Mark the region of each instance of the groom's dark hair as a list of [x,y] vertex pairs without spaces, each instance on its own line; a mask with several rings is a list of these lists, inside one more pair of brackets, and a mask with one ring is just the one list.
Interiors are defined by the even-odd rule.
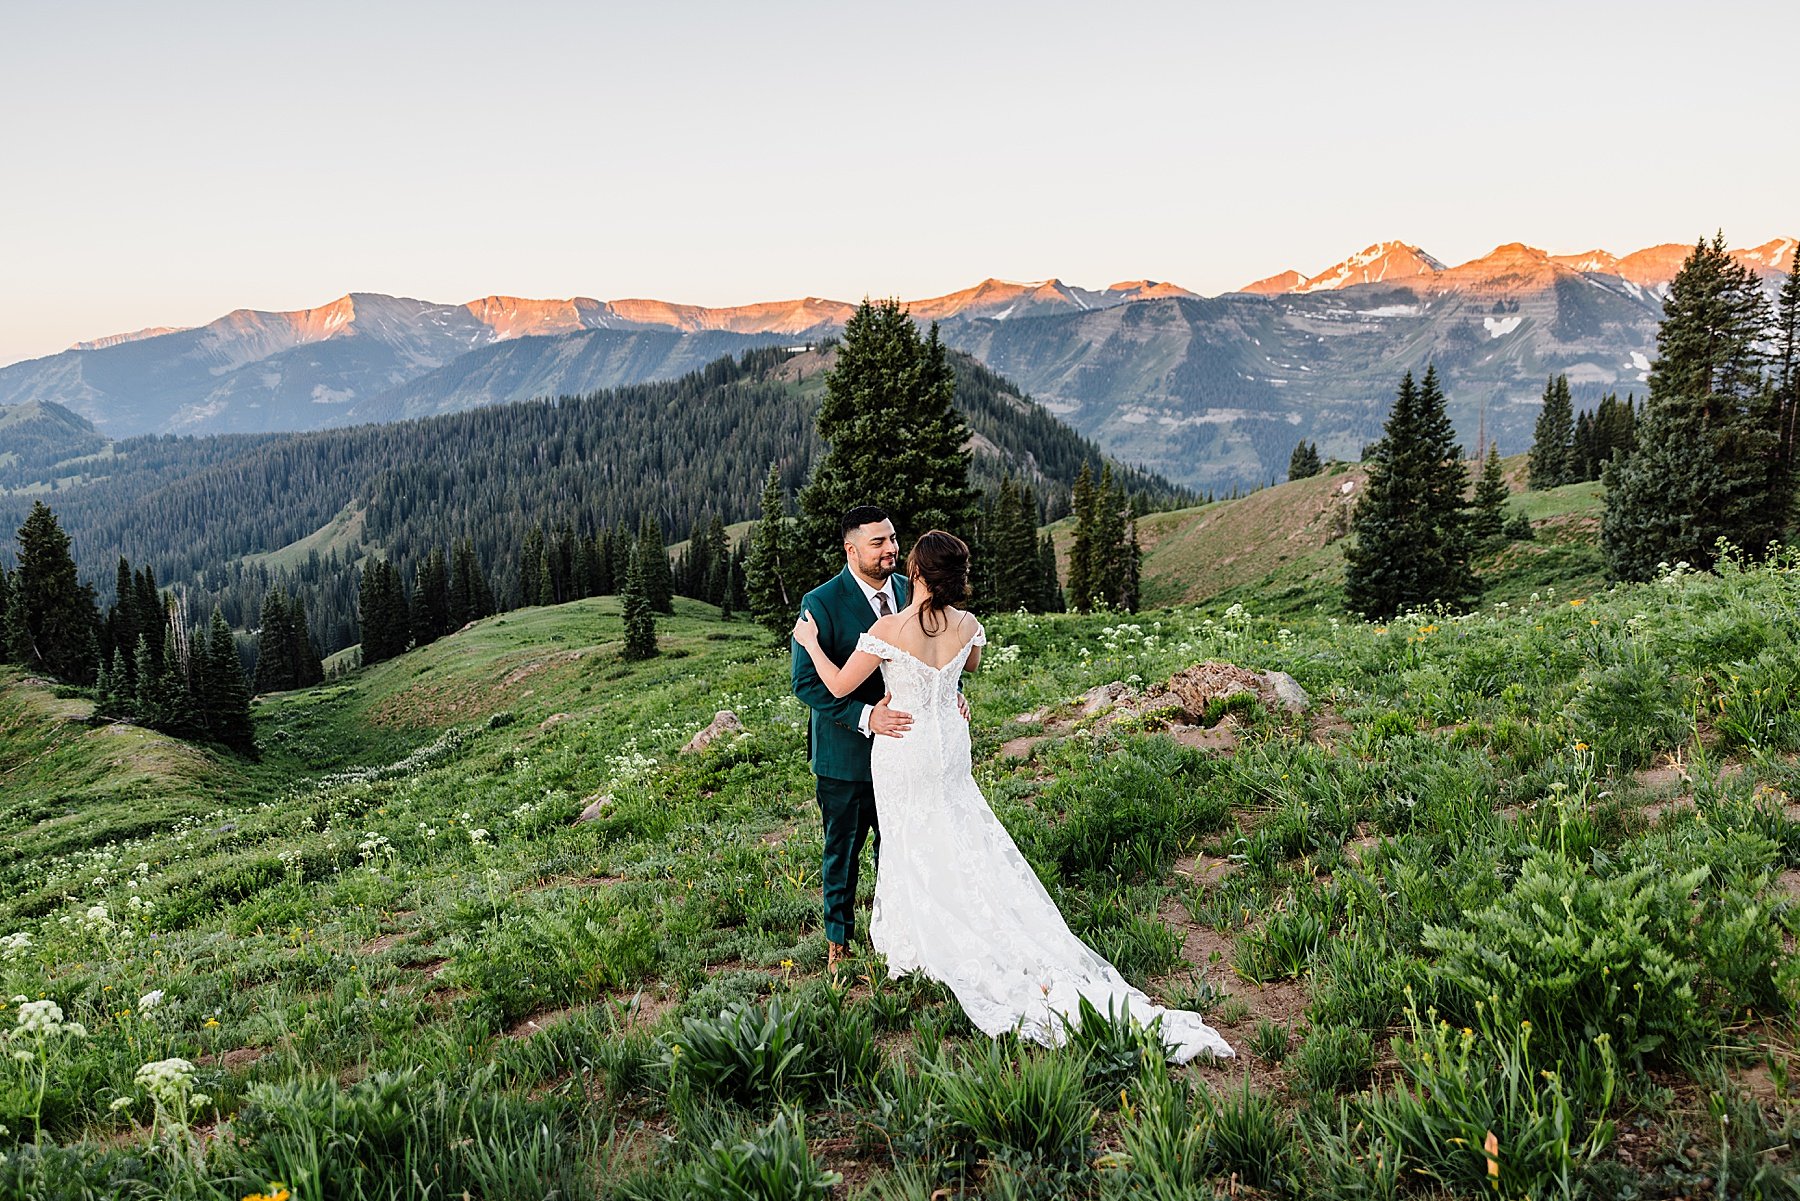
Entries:
[[858,505],[846,511],[841,520],[841,540],[847,540],[852,531],[865,525],[889,520],[889,516],[884,510],[872,505]]

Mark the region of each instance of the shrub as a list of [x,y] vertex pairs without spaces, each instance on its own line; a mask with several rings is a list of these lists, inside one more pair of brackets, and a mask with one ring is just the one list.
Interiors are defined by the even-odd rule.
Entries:
[[417,1069],[376,1075],[343,1089],[331,1080],[255,1085],[233,1126],[237,1135],[226,1165],[252,1181],[283,1180],[305,1196],[329,1182],[333,1195],[350,1198],[414,1196],[419,1181],[431,1181],[439,1195],[539,1201],[552,1189],[566,1197],[589,1196],[585,1138],[555,1103],[528,1101],[497,1090],[489,1070],[452,1085],[443,1080],[428,1083]]
[[1616,1080],[1615,1061],[1604,1035],[1550,1071],[1532,1053],[1533,1027],[1527,1022],[1507,1023],[1483,1008],[1480,1031],[1467,1027],[1459,1031],[1431,1016],[1411,1015],[1412,1040],[1398,1049],[1406,1078],[1390,1092],[1370,1097],[1359,1107],[1372,1148],[1378,1141],[1398,1152],[1405,1173],[1427,1176],[1458,1196],[1495,1191],[1506,1197],[1575,1197],[1581,1173],[1610,1143],[1614,1128],[1603,1118],[1611,1103]]
[[1245,1076],[1241,1088],[1220,1099],[1209,1100],[1213,1151],[1220,1171],[1236,1173],[1240,1180],[1255,1187],[1279,1190],[1284,1187],[1290,1170],[1294,1143],[1293,1132],[1276,1101],[1271,1096],[1251,1091],[1249,1077]]
[[1249,1042],[1251,1052],[1271,1066],[1280,1064],[1287,1056],[1290,1049],[1292,1032],[1290,1027],[1278,1025],[1265,1019],[1260,1021]]
[[1571,1055],[1598,1035],[1607,1035],[1620,1058],[1636,1066],[1649,1056],[1665,1056],[1702,1044],[1712,1031],[1701,1012],[1695,989],[1699,966],[1690,959],[1694,913],[1689,897],[1708,873],[1704,866],[1677,877],[1647,866],[1608,878],[1542,851],[1527,861],[1514,888],[1492,905],[1468,914],[1462,927],[1430,927],[1424,932],[1423,943],[1441,955],[1434,969],[1443,1001],[1461,998],[1456,1011],[1470,1016],[1484,1004],[1500,1008],[1503,1019],[1530,1021],[1552,1057]]
[[692,1195],[727,1201],[806,1201],[810,1198],[829,1198],[843,1177],[839,1173],[822,1169],[813,1159],[804,1137],[802,1116],[795,1110],[783,1110],[767,1125],[736,1141],[719,1140],[697,1157],[691,1169]]
[[873,1028],[866,1011],[845,1006],[842,993],[826,987],[821,997],[771,998],[765,1006],[737,1001],[714,1017],[686,1017],[679,1029],[663,1037],[661,1062],[673,1089],[690,1088],[756,1108],[780,1099],[814,1097],[870,1076],[880,1065],[880,1053],[873,1042]]
[[1103,1014],[1085,995],[1079,999],[1077,1022],[1062,1016],[1065,1049],[1081,1056],[1086,1062],[1086,1076],[1090,1097],[1101,1102],[1115,1102],[1126,1084],[1147,1071],[1162,1071],[1169,1051],[1162,1039],[1160,1015],[1145,1025],[1132,1016],[1128,1005],[1112,1006]]
[[1315,1091],[1342,1091],[1359,1087],[1374,1064],[1373,1040],[1366,1030],[1338,1026],[1315,1028],[1291,1060],[1291,1066],[1299,1078]]
[[1089,1134],[1096,1114],[1088,1098],[1085,1055],[1035,1051],[997,1039],[952,1069],[940,1063],[936,1077],[948,1117],[960,1139],[987,1156],[1022,1157],[1050,1165],[1073,1166],[1088,1158]]

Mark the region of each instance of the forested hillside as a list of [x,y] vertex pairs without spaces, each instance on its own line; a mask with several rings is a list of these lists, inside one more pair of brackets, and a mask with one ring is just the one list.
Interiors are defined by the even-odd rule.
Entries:
[[[653,518],[673,537],[713,514],[733,522],[753,515],[771,461],[791,490],[803,483],[819,450],[812,423],[830,348],[795,358],[776,348],[718,361],[678,380],[383,425],[288,435],[132,439],[112,444],[103,471],[59,489],[50,500],[73,545],[81,575],[107,597],[119,554],[153,570],[159,583],[179,586],[192,624],[203,622],[216,602],[236,628],[252,626],[262,597],[276,582],[304,595],[322,648],[354,642],[355,582],[348,568],[374,549],[395,562],[406,579],[431,548],[470,538],[498,597],[509,598],[517,582],[516,556],[528,528],[591,530]],[[993,487],[1007,471],[1033,479],[1048,518],[1066,511],[1068,488],[1084,463],[1099,467],[1100,451],[997,376],[958,356],[956,402],[975,434],[974,484]],[[1152,475],[1120,468],[1125,485],[1154,506],[1180,501],[1188,495]],[[36,496],[19,491],[0,495],[0,529],[17,528]]]

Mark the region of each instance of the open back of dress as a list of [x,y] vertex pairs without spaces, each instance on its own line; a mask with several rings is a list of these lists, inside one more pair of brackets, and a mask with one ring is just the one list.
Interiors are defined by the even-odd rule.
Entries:
[[969,727],[956,708],[958,682],[971,648],[986,642],[981,630],[941,669],[865,632],[856,649],[879,656],[893,707],[913,714],[913,725],[903,738],[875,737],[870,758],[883,845],[870,931],[873,946],[886,956],[891,976],[918,970],[950,987],[974,1024],[992,1037],[1016,1028],[1028,1039],[1052,1045],[1064,1039],[1062,1017],[1079,1022],[1079,999],[1085,997],[1103,1013],[1125,1011],[1145,1023],[1160,1015],[1162,1036],[1177,1063],[1203,1053],[1229,1058],[1233,1050],[1197,1013],[1160,1009],[1076,937],[974,782]]

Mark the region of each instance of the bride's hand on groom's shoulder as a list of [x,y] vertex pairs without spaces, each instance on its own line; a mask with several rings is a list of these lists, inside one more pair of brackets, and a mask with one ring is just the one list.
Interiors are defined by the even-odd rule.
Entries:
[[799,618],[796,622],[792,634],[793,639],[804,647],[810,648],[818,645],[818,626],[809,612],[803,609]]

